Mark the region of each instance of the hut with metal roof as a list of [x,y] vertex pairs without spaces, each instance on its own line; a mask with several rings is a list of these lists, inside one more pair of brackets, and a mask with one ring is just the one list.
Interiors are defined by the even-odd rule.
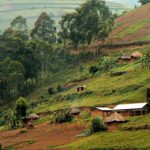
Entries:
[[100,116],[104,118],[110,115],[112,111],[113,110],[107,107],[95,107],[97,108],[93,108],[91,111],[91,116],[95,116],[93,117],[97,116]]
[[149,105],[149,104],[145,102],[146,103],[139,103],[125,104],[120,104],[113,108],[113,111],[116,112],[120,113],[125,116],[133,116],[146,114],[148,113]]

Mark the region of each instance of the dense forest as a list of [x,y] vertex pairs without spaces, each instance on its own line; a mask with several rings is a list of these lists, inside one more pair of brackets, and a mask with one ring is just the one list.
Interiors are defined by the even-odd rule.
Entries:
[[10,24],[10,27],[5,30],[0,37],[0,99],[0,103],[1,103],[10,102],[21,96],[26,96],[38,87],[42,85],[44,81],[44,73],[48,72],[52,73],[65,68],[73,66],[74,64],[79,65],[80,62],[86,61],[94,57],[92,53],[88,52],[83,52],[77,55],[71,54],[69,49],[71,45],[76,49],[80,46],[88,45],[93,41],[104,41],[110,32],[114,22],[116,15],[112,14],[104,1],[94,0],[89,0],[78,8],[76,9],[74,13],[70,13],[63,16],[60,22],[61,29],[58,31],[55,25],[55,21],[51,19],[51,16],[44,12],[39,16],[37,20],[34,24],[34,28],[30,31],[28,30],[26,17],[19,16],[15,17]]

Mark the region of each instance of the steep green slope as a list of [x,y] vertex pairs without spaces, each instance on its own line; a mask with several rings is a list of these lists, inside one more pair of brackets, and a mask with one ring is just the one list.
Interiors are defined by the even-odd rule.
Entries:
[[[70,83],[74,83],[78,84],[74,86],[54,95],[50,96],[48,96],[46,87],[44,92],[49,98],[50,105],[47,105],[47,103],[44,103],[35,108],[34,111],[37,112],[67,108],[74,106],[99,106],[97,105],[103,106],[115,104],[119,103],[123,103],[142,102],[146,101],[146,91],[145,93],[146,88],[150,86],[150,69],[146,68],[142,68],[140,62],[136,62],[117,67],[118,68],[112,69],[115,71],[124,71],[127,73],[123,74],[125,75],[112,77],[109,72],[102,73],[100,72],[95,75],[96,76],[91,76],[88,72],[88,70],[91,65],[98,64],[99,61],[94,62],[90,62],[92,63],[90,65],[89,63],[84,66],[84,71],[81,76],[81,74],[78,69],[74,69],[67,72],[60,76],[63,78],[61,80],[64,84],[66,79],[70,79]],[[76,86],[79,85],[84,85],[86,86],[86,90],[80,93],[76,93]],[[148,51],[149,47],[147,48],[140,51]],[[116,54],[112,54],[112,57],[116,57]],[[127,51],[126,52],[130,53],[133,51]],[[56,75],[55,77],[58,79]],[[75,81],[77,82],[72,82]],[[32,97],[34,96],[33,94]]]
[[137,40],[141,41],[145,40],[149,41],[150,27],[150,14],[149,12],[150,8],[150,4],[149,4],[142,6],[126,13],[122,15],[118,18],[117,18],[115,22],[115,26],[112,32],[109,37],[108,41],[110,40],[114,42],[122,42],[137,41]]
[[148,130],[144,130],[146,131],[122,131],[106,133],[99,133],[86,138],[81,139],[77,142],[71,144],[66,147],[71,150],[82,150],[84,149],[89,150],[93,149],[94,150],[106,150],[104,149],[111,150],[121,150],[119,149],[127,150],[131,149],[132,150],[136,149],[137,150],[149,150],[150,148],[150,141],[149,137],[150,131]]

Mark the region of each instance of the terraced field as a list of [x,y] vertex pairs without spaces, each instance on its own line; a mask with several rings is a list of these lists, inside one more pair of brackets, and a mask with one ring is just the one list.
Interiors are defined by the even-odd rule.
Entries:
[[[33,1],[27,0],[20,0],[22,1],[16,0],[12,0],[4,1],[6,0],[1,0],[0,3],[0,30],[4,30],[7,26],[8,27],[12,19],[16,16],[21,15],[27,18],[28,23],[28,27],[31,28],[33,25],[35,21],[40,14],[40,13],[44,11],[51,15],[54,20],[56,21],[57,25],[62,15],[63,15],[66,13],[73,12],[76,7],[77,7],[81,4],[87,0],[75,0],[77,1],[69,0],[42,0],[44,1],[36,0],[31,0]],[[121,13],[129,9],[128,7],[120,3],[113,3],[107,2],[108,5],[112,11],[112,12],[120,14]]]

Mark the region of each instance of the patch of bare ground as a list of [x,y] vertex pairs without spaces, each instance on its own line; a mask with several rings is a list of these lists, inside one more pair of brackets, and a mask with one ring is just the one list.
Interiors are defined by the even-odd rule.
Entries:
[[2,132],[0,134],[0,138],[1,144],[5,147],[12,145],[18,150],[47,150],[47,149],[51,150],[55,147],[69,143],[78,139],[76,136],[77,135],[86,128],[82,126],[77,126],[73,124],[54,124],[42,123],[42,124],[35,126],[35,129],[29,130],[26,131],[28,132],[22,133],[19,132],[23,129],[19,129],[10,131]]

